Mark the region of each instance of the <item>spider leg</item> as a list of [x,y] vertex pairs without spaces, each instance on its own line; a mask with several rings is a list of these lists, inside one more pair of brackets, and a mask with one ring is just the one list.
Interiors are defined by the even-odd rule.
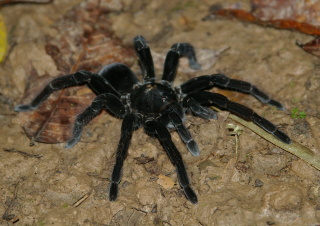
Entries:
[[188,43],[177,43],[171,46],[171,48],[167,54],[164,65],[164,68],[162,80],[165,80],[171,83],[174,80],[179,63],[179,58],[183,57],[187,57],[189,61],[189,65],[192,69],[199,70],[201,66],[202,65],[198,64],[194,49],[192,45]]
[[55,91],[61,90],[69,87],[80,86],[86,84],[97,94],[106,93],[111,93],[116,96],[120,98],[120,95],[112,86],[108,81],[101,76],[84,70],[79,71],[73,74],[62,76],[54,79],[34,98],[30,104],[22,105],[17,105],[14,109],[15,111],[22,112],[28,111],[36,109],[39,105],[49,97],[49,95]]
[[140,122],[139,122],[137,117],[132,113],[130,113],[125,116],[122,123],[121,131],[121,135],[117,150],[116,157],[116,162],[114,167],[113,170],[111,178],[111,184],[109,194],[109,200],[111,201],[115,201],[118,195],[118,184],[120,183],[121,179],[121,174],[124,161],[127,155],[127,153],[131,139],[133,131],[138,127],[140,126]]
[[194,78],[189,80],[190,81],[185,82],[180,86],[181,92],[187,94],[193,92],[210,88],[213,86],[221,87],[226,89],[230,89],[250,94],[256,98],[263,103],[265,103],[276,107],[280,110],[285,110],[285,107],[280,103],[270,98],[270,97],[255,86],[247,82],[230,78],[223,74],[214,74],[210,75],[205,75]]
[[121,102],[118,97],[117,97],[112,94],[107,93],[105,94],[101,94],[99,95],[93,100],[92,104],[88,107],[81,113],[77,116],[75,122],[72,134],[72,138],[69,140],[65,146],[66,148],[70,148],[72,147],[80,140],[83,128],[95,117],[100,114],[102,109],[105,108],[117,117],[123,117],[125,113],[125,107]]
[[[155,80],[155,75],[153,59],[151,53],[150,49],[145,40],[143,36],[136,36],[134,39],[134,46],[140,62],[145,82],[149,81],[154,82]],[[145,74],[146,72],[146,76]]]
[[190,133],[186,127],[184,126],[183,122],[177,113],[173,112],[170,112],[169,115],[170,120],[175,127],[178,133],[182,140],[186,145],[190,153],[194,156],[199,156],[200,152],[197,144],[193,139]]
[[194,204],[198,202],[197,197],[195,193],[190,186],[190,184],[186,170],[181,155],[172,141],[170,133],[164,125],[158,121],[152,120],[153,121],[148,121],[144,124],[146,132],[150,135],[156,135],[167,154],[173,165],[176,167],[180,185],[182,188],[188,200]]
[[205,119],[217,119],[218,117],[216,111],[212,110],[211,108],[207,108],[202,106],[196,101],[191,97],[186,100],[188,106],[194,115],[198,116]]
[[214,105],[220,108],[228,111],[237,115],[245,120],[254,122],[257,125],[263,129],[267,132],[271,134],[281,141],[285,143],[290,144],[291,140],[286,134],[277,129],[277,127],[272,123],[264,118],[260,116],[252,110],[240,104],[231,101],[226,97],[220,94],[202,91],[198,92],[195,92],[185,97],[184,102],[187,102],[190,97],[191,97],[201,105]]
[[160,117],[157,119],[159,120],[170,129],[174,127],[182,140],[186,145],[191,154],[197,157],[200,153],[197,143],[194,141],[190,133],[183,123],[183,119],[185,118],[185,114],[183,108],[176,102],[174,102],[168,106],[168,111]]

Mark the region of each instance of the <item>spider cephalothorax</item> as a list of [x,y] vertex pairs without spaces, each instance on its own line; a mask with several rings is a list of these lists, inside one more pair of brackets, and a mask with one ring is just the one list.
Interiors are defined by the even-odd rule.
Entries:
[[169,158],[177,170],[179,182],[188,200],[197,204],[197,196],[190,186],[188,176],[181,155],[172,141],[169,129],[175,129],[193,156],[199,155],[199,148],[184,124],[185,114],[189,112],[196,116],[206,119],[216,119],[218,114],[209,107],[214,106],[226,110],[248,121],[252,121],[266,131],[285,143],[290,144],[291,140],[287,135],[278,130],[276,126],[247,107],[229,100],[223,95],[206,91],[214,86],[230,89],[252,95],[262,102],[272,105],[281,110],[285,109],[280,103],[274,100],[250,83],[229,78],[222,74],[205,75],[193,78],[177,87],[173,87],[172,83],[175,77],[180,57],[187,57],[191,68],[196,69],[200,68],[195,55],[194,48],[189,43],[178,43],[173,45],[167,55],[161,80],[156,83],[153,60],[148,46],[143,36],[136,36],[134,40],[134,46],[140,61],[144,81],[139,82],[138,78],[126,65],[119,63],[114,63],[106,66],[97,74],[89,72],[84,70],[52,80],[34,100],[29,105],[19,105],[15,107],[15,111],[27,111],[36,109],[52,92],[74,86],[87,85],[97,96],[89,107],[77,116],[73,130],[72,137],[66,144],[67,149],[73,147],[80,139],[83,127],[104,109],[114,116],[123,119],[119,144],[117,149],[116,162],[112,173],[109,197],[113,202],[118,196],[118,185],[121,180],[121,172],[131,139],[133,131],[140,127],[144,127],[146,133],[158,138]]

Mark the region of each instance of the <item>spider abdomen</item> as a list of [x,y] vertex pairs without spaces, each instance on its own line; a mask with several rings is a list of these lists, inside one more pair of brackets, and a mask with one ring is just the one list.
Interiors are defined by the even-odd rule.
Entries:
[[132,92],[130,96],[131,108],[140,113],[145,114],[158,114],[165,111],[170,103],[176,102],[177,98],[176,94],[173,89],[165,85],[158,83],[149,83],[137,88]]

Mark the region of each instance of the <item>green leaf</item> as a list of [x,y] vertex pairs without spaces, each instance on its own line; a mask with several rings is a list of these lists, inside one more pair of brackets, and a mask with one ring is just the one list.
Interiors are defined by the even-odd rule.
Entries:
[[291,117],[294,118],[306,118],[306,113],[302,111],[299,110],[298,107],[296,107],[292,109],[291,112]]

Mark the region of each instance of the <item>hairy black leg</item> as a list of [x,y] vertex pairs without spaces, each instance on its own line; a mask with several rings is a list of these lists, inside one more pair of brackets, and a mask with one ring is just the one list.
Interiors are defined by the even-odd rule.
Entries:
[[115,89],[119,92],[122,93],[128,93],[132,91],[133,86],[139,82],[139,81],[136,76],[129,67],[121,63],[114,63],[107,65],[104,67],[99,71],[99,75],[100,75],[106,79],[113,87]]
[[144,37],[140,36],[138,36],[134,38],[134,46],[137,54],[141,65],[144,78],[144,81],[149,81],[153,82],[155,79],[155,75],[153,59],[151,54],[150,49],[145,40]]
[[208,89],[214,86],[220,87],[222,88],[231,89],[245,93],[251,94],[253,96],[263,103],[265,103],[276,107],[280,110],[285,110],[284,106],[280,103],[270,98],[270,97],[255,86],[247,82],[235,79],[231,79],[225,75],[221,74],[213,74],[211,75],[205,75],[194,78],[188,81],[181,84],[180,89],[181,87],[181,92],[186,94],[201,90]]
[[169,112],[169,117],[172,123],[176,129],[179,135],[183,141],[186,145],[190,153],[195,156],[199,156],[200,152],[197,144],[193,139],[190,133],[186,127],[184,126],[183,122],[177,113],[173,112]]
[[148,121],[144,124],[146,132],[150,135],[156,135],[159,140],[161,144],[164,148],[169,158],[174,166],[176,167],[180,185],[182,188],[188,200],[194,204],[198,202],[197,197],[195,193],[190,186],[190,184],[186,170],[181,155],[174,144],[171,139],[171,136],[169,132],[165,126],[161,123],[153,120],[154,121]]
[[264,118],[260,116],[252,110],[240,104],[231,101],[226,97],[220,94],[202,91],[200,91],[188,95],[184,100],[186,102],[189,100],[187,99],[191,97],[201,105],[214,105],[220,108],[228,111],[235,114],[244,119],[248,121],[252,121],[260,127],[269,133],[274,135],[278,139],[283,142],[289,144],[291,143],[291,139],[284,133],[277,129],[277,127],[272,123]]
[[117,117],[122,117],[125,113],[125,107],[121,102],[118,97],[117,97],[112,94],[101,94],[95,98],[90,106],[77,116],[75,122],[72,134],[72,138],[69,140],[65,146],[66,148],[70,148],[72,147],[80,140],[83,128],[95,117],[100,114],[102,109],[106,109]]
[[193,114],[202,118],[207,119],[217,119],[217,115],[216,111],[215,111],[210,108],[204,107],[202,106],[196,101],[192,98],[191,97],[186,100],[186,102],[187,106],[185,107],[189,107]]
[[120,95],[112,86],[107,80],[97,74],[96,74],[83,70],[80,71],[73,74],[62,76],[54,79],[34,98],[30,104],[24,105],[17,105],[14,110],[19,112],[23,112],[32,110],[36,109],[39,105],[49,97],[49,95],[55,91],[61,90],[69,87],[80,86],[86,84],[97,94],[104,93],[111,93],[116,96],[120,97]]
[[127,153],[130,143],[132,135],[134,129],[138,127],[140,123],[139,123],[137,118],[133,113],[129,113],[131,114],[126,115],[123,120],[121,130],[121,135],[117,150],[116,157],[116,161],[112,174],[111,178],[111,182],[109,196],[110,201],[115,201],[118,195],[118,184],[120,183],[121,179],[121,174],[124,161],[127,155]]
[[194,49],[192,45],[188,43],[177,43],[173,45],[172,45],[171,49],[167,54],[164,65],[164,68],[162,80],[167,80],[165,81],[171,82],[174,80],[179,63],[179,58],[183,57],[187,57],[189,61],[189,66],[193,69],[200,69],[200,64],[198,64]]
[[186,127],[184,126],[183,121],[185,117],[185,113],[183,108],[176,102],[174,102],[167,106],[168,110],[160,117],[156,119],[163,123],[162,124],[168,126],[166,127],[170,129],[175,128],[183,142],[185,143],[188,149],[192,155],[197,156],[201,153],[200,152],[197,144],[193,139],[190,133]]

